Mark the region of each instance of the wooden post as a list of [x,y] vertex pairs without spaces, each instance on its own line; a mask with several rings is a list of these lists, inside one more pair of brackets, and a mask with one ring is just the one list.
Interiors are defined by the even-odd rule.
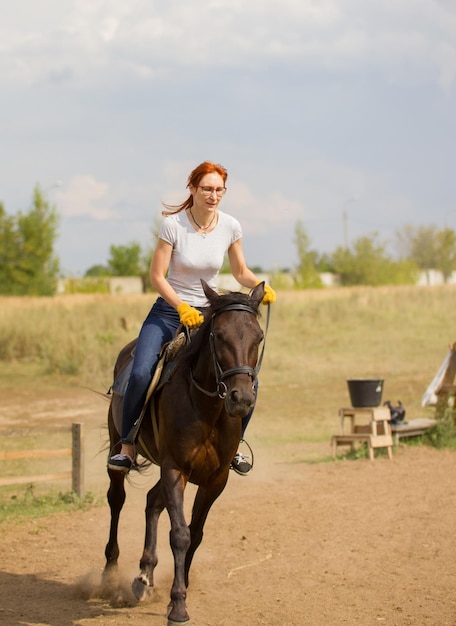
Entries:
[[81,499],[84,495],[84,457],[83,434],[83,423],[72,423],[72,489]]

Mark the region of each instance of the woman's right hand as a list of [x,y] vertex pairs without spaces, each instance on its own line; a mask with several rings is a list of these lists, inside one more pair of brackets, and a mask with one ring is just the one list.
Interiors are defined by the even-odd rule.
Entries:
[[184,302],[177,306],[177,311],[179,315],[181,323],[186,326],[190,328],[197,328],[204,322],[204,318],[201,312],[187,303]]

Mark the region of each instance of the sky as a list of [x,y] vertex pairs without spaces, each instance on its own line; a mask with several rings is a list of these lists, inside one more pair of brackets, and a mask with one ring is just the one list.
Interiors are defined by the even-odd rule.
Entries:
[[295,267],[298,261],[294,235],[298,222],[304,227],[313,248],[322,255],[376,232],[380,241],[392,246],[397,230],[407,224],[456,228],[456,2],[450,0],[198,0],[1,0],[0,39],[0,200],[9,214],[30,209],[36,183],[56,207],[60,220],[56,249],[64,276],[82,276],[88,268],[108,261],[110,245],[151,244],[163,202],[179,203],[187,197],[186,182],[191,169],[206,159],[222,164],[228,169],[227,193],[219,207],[242,222],[244,252],[249,266],[272,270]]

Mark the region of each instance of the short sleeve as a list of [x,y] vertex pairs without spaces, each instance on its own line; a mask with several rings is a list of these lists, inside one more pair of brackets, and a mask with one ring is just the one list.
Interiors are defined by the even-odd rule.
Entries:
[[174,247],[176,240],[176,224],[175,220],[171,219],[168,217],[164,219],[159,232],[159,238],[163,240],[168,243]]

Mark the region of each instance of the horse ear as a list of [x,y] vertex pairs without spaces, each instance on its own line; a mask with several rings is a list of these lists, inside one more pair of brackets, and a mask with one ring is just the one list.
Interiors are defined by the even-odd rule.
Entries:
[[264,291],[265,284],[264,280],[257,285],[255,286],[250,295],[251,298],[255,301],[256,301],[256,306],[258,309],[259,304],[261,303],[264,297],[265,289]]
[[207,282],[202,279],[200,279],[203,289],[204,292],[209,302],[211,302],[220,297],[218,293],[211,288],[207,283]]

